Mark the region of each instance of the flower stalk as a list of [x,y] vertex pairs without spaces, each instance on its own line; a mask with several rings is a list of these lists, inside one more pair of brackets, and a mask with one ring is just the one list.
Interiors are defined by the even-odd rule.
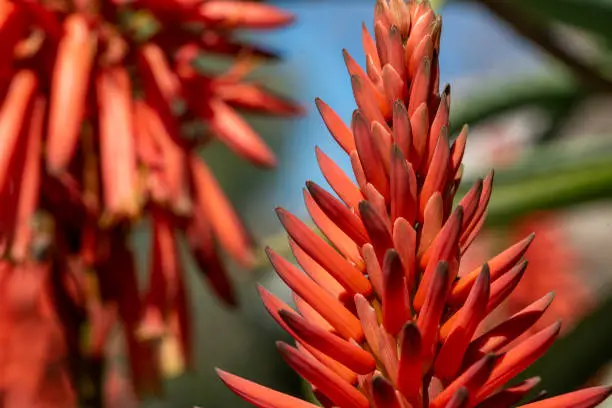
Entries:
[[[357,107],[348,127],[326,103],[317,99],[317,106],[330,133],[350,158],[356,184],[318,148],[317,156],[323,174],[337,197],[310,181],[303,192],[310,215],[327,241],[291,213],[279,208],[277,214],[290,239],[290,245],[299,268],[269,248],[266,252],[275,271],[294,293],[295,310],[262,287],[259,292],[268,312],[296,341],[295,347],[279,341],[278,348],[286,362],[311,385],[318,402],[325,407],[362,408],[413,408],[510,407],[522,400],[538,383],[537,377],[510,388],[506,384],[544,354],[557,337],[561,326],[558,321],[519,339],[544,313],[553,299],[550,293],[504,321],[489,323],[492,312],[511,294],[528,268],[523,256],[534,238],[530,235],[473,270],[459,275],[460,261],[484,225],[493,184],[493,172],[473,184],[468,192],[454,205],[457,190],[462,178],[462,160],[468,133],[466,126],[452,144],[449,139],[450,86],[440,89],[438,61],[442,20],[434,13],[428,1],[378,0],[375,5],[373,38],[364,25],[362,35],[365,54],[365,70],[344,50],[344,55]],[[231,390],[255,406],[266,408],[311,407],[315,405],[269,389],[220,370],[219,376]],[[596,387],[530,403],[528,407],[593,407],[610,395],[608,387]]]

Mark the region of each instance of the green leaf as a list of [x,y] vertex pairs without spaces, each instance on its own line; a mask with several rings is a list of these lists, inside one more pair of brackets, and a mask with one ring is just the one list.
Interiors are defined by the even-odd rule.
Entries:
[[612,4],[611,0],[515,0],[514,5],[521,8],[525,11],[545,19],[553,19],[557,21],[595,34],[603,38],[612,39]]
[[451,134],[457,134],[464,124],[475,126],[493,117],[525,107],[539,107],[547,111],[554,110],[570,101],[583,96],[585,91],[575,84],[569,77],[564,75],[548,73],[544,76],[538,76],[514,80],[510,83],[495,84],[488,84],[479,89],[473,91],[473,96],[460,99],[453,107],[451,111]]
[[[496,173],[493,192],[488,211],[487,225],[492,226],[507,225],[520,216],[537,210],[567,207],[600,199],[612,198],[612,143],[603,138],[596,143],[582,147],[574,143],[536,149],[533,153],[510,169]],[[461,197],[474,182],[465,180],[457,197]]]

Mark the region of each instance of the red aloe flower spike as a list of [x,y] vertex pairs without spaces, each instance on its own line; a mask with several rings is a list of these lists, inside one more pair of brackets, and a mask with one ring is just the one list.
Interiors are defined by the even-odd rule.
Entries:
[[[492,190],[493,173],[477,181],[453,209],[453,205],[462,174],[461,164],[467,138],[467,126],[452,145],[449,140],[450,86],[439,92],[439,55],[441,22],[427,1],[399,0],[376,0],[373,39],[366,28],[362,27],[366,71],[344,50],[344,54],[357,106],[349,129],[324,102],[316,101],[329,132],[350,157],[356,184],[317,148],[317,156],[322,172],[339,199],[309,181],[305,198],[310,215],[330,244],[285,210],[278,211],[296,258],[305,273],[270,251],[271,263],[292,290],[301,317],[271,295],[261,296],[274,319],[297,340],[298,350],[280,345],[285,360],[310,384],[319,403],[324,407],[429,408],[489,407],[510,408],[537,385],[534,379],[510,388],[501,388],[545,352],[560,330],[556,324],[514,345],[546,310],[553,296],[549,294],[506,320],[490,323],[493,312],[514,290],[526,270],[527,262],[522,259],[533,237],[524,239],[470,272],[457,277],[462,256],[483,227]],[[533,407],[556,407],[565,404],[590,407],[605,399],[609,390],[600,388],[531,403]],[[250,384],[233,382],[229,388],[257,406],[256,393]],[[281,395],[278,404],[266,398],[266,407],[284,407]]]
[[[74,387],[79,399],[85,398],[83,384],[94,384],[96,393],[102,395],[103,378],[91,370],[98,364],[86,343],[71,338],[93,325],[97,348],[106,350],[106,318],[101,317],[109,304],[118,303],[118,318],[127,332],[126,342],[131,361],[133,388],[138,397],[160,386],[159,358],[167,362],[166,353],[176,353],[179,368],[191,355],[186,292],[178,275],[176,294],[162,313],[143,310],[125,237],[131,233],[134,225],[156,210],[166,213],[173,234],[185,234],[193,256],[217,294],[233,305],[235,299],[216,246],[223,247],[243,265],[253,265],[252,242],[209,170],[192,164],[196,149],[204,145],[212,134],[258,164],[273,165],[275,156],[234,109],[243,108],[260,113],[294,115],[303,112],[298,106],[266,89],[264,85],[247,81],[244,76],[255,67],[254,57],[274,58],[274,54],[233,38],[237,28],[269,29],[283,26],[293,21],[293,15],[257,2],[168,0],[108,1],[42,2],[34,0],[0,1],[0,96],[4,97],[0,112],[0,250],[20,267],[53,254],[55,281],[65,282],[76,273],[89,277],[87,287],[100,288],[76,294],[73,283],[67,284],[65,306],[57,296],[47,302],[51,314],[69,309],[83,318],[63,318],[56,325],[71,346],[56,355],[64,361],[72,361],[70,369],[63,364],[59,367],[67,388]],[[189,64],[202,52],[241,56],[225,74],[200,73]],[[143,319],[165,336],[161,344],[146,344],[134,334]],[[54,384],[44,382],[24,405],[44,405]],[[196,118],[204,121],[206,132],[187,141],[180,132]],[[358,272],[359,248],[347,238]],[[0,385],[0,394],[20,392],[12,385]],[[141,37],[143,26],[156,29]],[[118,267],[126,268],[125,275],[111,272]],[[33,230],[43,223],[44,237]],[[19,341],[11,333],[6,341]],[[108,257],[119,257],[120,261],[110,262]],[[5,372],[5,364],[0,361],[0,371]],[[41,343],[52,341],[41,335]],[[38,109],[38,101],[48,102]],[[0,305],[0,316],[7,307]]]
[[91,32],[87,18],[80,14],[73,14],[64,20],[64,34],[58,45],[57,57],[53,70],[47,143],[47,168],[53,173],[58,174],[65,171],[73,156],[77,147],[79,134],[81,129],[81,123],[85,113],[86,102],[91,70],[96,50],[96,42],[95,33]]

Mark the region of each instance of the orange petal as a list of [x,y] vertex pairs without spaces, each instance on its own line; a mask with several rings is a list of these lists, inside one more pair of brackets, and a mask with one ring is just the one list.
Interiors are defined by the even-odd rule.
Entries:
[[312,181],[308,181],[306,185],[312,197],[327,216],[347,235],[358,245],[360,246],[368,242],[368,235],[364,226],[358,216],[336,199],[329,193]]
[[333,109],[332,109],[324,102],[321,99],[317,98],[315,102],[321,116],[327,128],[330,133],[347,154],[349,154],[356,149],[353,136],[350,130]]
[[218,252],[213,236],[213,232],[210,220],[208,220],[203,212],[199,211],[195,211],[185,230],[188,245],[200,271],[208,281],[215,293],[227,304],[234,307],[237,303],[236,296],[232,285]]
[[237,261],[245,267],[250,267],[254,259],[251,246],[251,240],[238,215],[225,195],[208,166],[193,153],[189,159],[195,196],[197,211],[203,211],[210,222],[215,235],[225,250]]
[[135,142],[133,135],[133,127],[131,91],[130,79],[126,70],[120,67],[102,69],[97,75],[96,82],[99,110],[100,130],[99,128],[102,181],[105,203],[105,210],[112,221],[135,217],[139,210],[139,201],[137,183]]
[[331,357],[348,368],[359,374],[366,374],[372,372],[376,367],[376,363],[372,355],[360,347],[349,342],[309,322],[297,314],[282,309],[278,314],[285,322],[299,337],[302,340]]
[[295,20],[292,14],[270,5],[249,1],[209,0],[199,6],[198,13],[205,23],[220,25],[233,28],[235,27],[249,29],[268,29],[281,27],[290,24]]
[[380,154],[373,141],[369,127],[363,116],[357,110],[353,116],[352,124],[352,128],[355,139],[356,147],[361,165],[363,169],[367,182],[371,183],[384,197],[389,197],[389,182],[383,167],[380,164],[381,161]]
[[370,282],[353,266],[334,249],[296,217],[283,209],[277,208],[277,214],[281,222],[288,233],[297,244],[311,257],[320,265],[324,267],[350,294],[358,293],[369,294],[372,288]]
[[22,170],[19,195],[19,202],[17,208],[16,228],[11,249],[11,254],[12,258],[19,261],[24,259],[28,254],[31,238],[33,217],[38,205],[40,185],[41,181],[41,157],[43,133],[43,127],[46,104],[43,98],[39,97],[34,104],[30,119],[24,165]]
[[[440,321],[445,304],[449,272],[447,263],[442,261],[437,266],[430,281],[426,286],[427,294],[419,314],[417,322],[419,330],[422,336],[422,347],[423,357],[426,359],[430,358],[433,354]],[[420,287],[423,287],[423,282]]]
[[532,403],[519,406],[523,408],[563,408],[567,407],[580,408],[591,408],[597,406],[606,399],[612,392],[612,387],[597,386],[599,387],[592,387],[546,399]]
[[350,207],[356,210],[360,201],[364,198],[360,190],[340,168],[339,166],[317,147],[316,148],[316,154],[319,165],[324,176],[331,187],[342,200]]
[[246,121],[224,102],[216,97],[209,100],[210,116],[203,116],[203,119],[208,122],[215,135],[232,150],[237,154],[258,165],[268,167],[272,167],[276,165],[276,159],[273,153]]
[[463,387],[468,391],[470,405],[475,405],[475,395],[480,388],[487,380],[494,369],[495,361],[499,361],[497,356],[489,354],[481,359],[469,368],[461,375],[445,388],[430,404],[430,408],[438,408],[445,407],[448,402],[459,389]]
[[257,384],[231,374],[219,369],[216,369],[217,374],[225,384],[229,388],[236,394],[248,402],[260,408],[317,408],[317,406],[302,400]]
[[305,275],[297,268],[268,248],[266,252],[273,266],[283,281],[304,300],[308,303],[336,329],[340,335],[347,339],[352,338],[356,340],[361,340],[364,336],[358,319],[352,314],[336,299],[327,293],[313,281]]
[[407,288],[409,293],[413,293],[414,286],[416,285],[416,272],[417,274],[415,259],[417,233],[411,224],[403,218],[399,218],[394,222],[393,233],[393,239],[394,245],[402,263],[404,269]]
[[327,291],[333,296],[338,299],[344,298],[345,293],[344,288],[322,267],[315,261],[300,247],[296,244],[294,240],[290,238],[289,241],[290,248],[296,260],[303,270],[308,275],[320,286]]
[[49,124],[46,148],[47,167],[53,174],[65,171],[75,152],[85,112],[90,74],[96,49],[97,40],[90,28],[86,16],[79,14],[71,14],[64,20],[64,34],[59,43],[51,83],[51,93],[49,107]]
[[394,102],[393,107],[393,142],[397,145],[405,159],[409,161],[411,160],[411,153],[413,142],[411,123],[404,103],[400,100]]
[[415,222],[418,207],[417,198],[417,183],[416,176],[412,167],[406,160],[399,147],[395,144],[391,153],[390,186],[391,216],[391,220],[395,221],[398,217],[402,217],[411,223]]

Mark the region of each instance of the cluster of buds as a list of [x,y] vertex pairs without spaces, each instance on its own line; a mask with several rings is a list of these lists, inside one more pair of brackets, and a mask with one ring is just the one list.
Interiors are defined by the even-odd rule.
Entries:
[[[314,183],[309,182],[303,196],[310,214],[328,242],[287,211],[278,208],[279,217],[290,238],[290,245],[301,270],[270,249],[267,255],[281,279],[293,290],[296,311],[262,287],[259,292],[269,313],[296,341],[296,348],[280,341],[277,346],[286,362],[310,384],[321,406],[347,408],[412,408],[512,407],[524,398],[539,383],[536,377],[508,387],[507,383],[545,353],[561,330],[558,321],[516,342],[539,318],[552,302],[553,294],[547,294],[501,322],[487,322],[487,317],[512,293],[527,268],[523,256],[533,239],[531,235],[498,254],[480,267],[458,276],[461,258],[483,226],[492,189],[493,173],[475,183],[466,195],[455,204],[455,195],[462,176],[462,161],[467,135],[466,127],[451,144],[448,133],[450,88],[439,91],[439,53],[441,22],[427,1],[378,0],[375,8],[374,37],[363,27],[363,43],[366,55],[365,71],[345,51],[344,55],[358,109],[354,111],[350,128],[320,99],[316,103],[331,134],[349,156],[357,185],[321,150],[316,152],[321,171],[339,199]],[[261,408],[312,408],[316,405],[262,386],[220,370],[220,378],[239,396]],[[593,407],[606,398],[611,389],[595,387],[522,405],[531,408]]]
[[[238,41],[233,35],[236,29],[275,29],[291,23],[293,16],[274,7],[256,2],[209,0],[0,0],[0,248],[3,258],[0,269],[0,396],[6,407],[38,406],[57,401],[57,406],[69,407],[76,396],[100,402],[94,385],[100,382],[106,337],[118,321],[124,329],[134,387],[139,393],[159,386],[158,340],[166,335],[176,339],[184,367],[188,366],[192,350],[187,301],[177,249],[179,237],[185,236],[192,254],[214,291],[230,305],[236,301],[217,249],[218,245],[240,264],[248,267],[253,261],[251,242],[238,217],[207,166],[198,155],[198,149],[217,138],[238,155],[259,166],[274,166],[276,157],[235,109],[286,116],[300,114],[300,107],[245,78],[258,60],[276,58],[273,52]],[[132,253],[127,242],[135,221],[151,221],[152,231],[150,279],[143,298],[139,292]],[[220,74],[196,69],[195,65],[202,54],[239,57],[226,72]],[[191,138],[182,136],[193,123],[204,124],[204,129]]]

